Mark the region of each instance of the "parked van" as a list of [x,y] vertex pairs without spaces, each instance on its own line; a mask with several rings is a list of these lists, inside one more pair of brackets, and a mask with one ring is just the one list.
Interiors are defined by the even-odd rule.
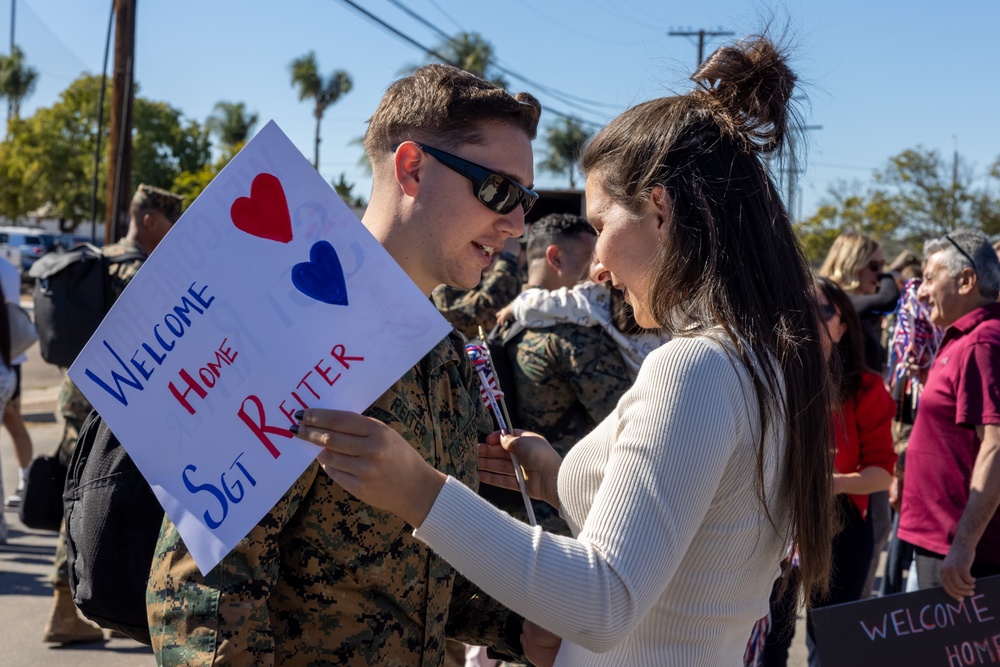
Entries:
[[20,266],[22,274],[26,274],[35,261],[45,253],[54,248],[56,238],[54,234],[38,229],[27,227],[0,227],[0,243],[18,249],[20,253]]

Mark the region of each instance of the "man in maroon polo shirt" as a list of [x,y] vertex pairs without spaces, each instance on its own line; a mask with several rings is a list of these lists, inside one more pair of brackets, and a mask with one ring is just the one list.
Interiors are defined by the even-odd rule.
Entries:
[[947,330],[928,376],[908,446],[905,483],[898,535],[916,546],[917,579],[921,589],[942,585],[948,594],[959,600],[974,593],[975,577],[1000,574],[1000,406],[1000,304],[996,303],[1000,289],[1000,261],[984,233],[961,229],[925,245],[926,267],[918,295],[931,307],[931,321]]

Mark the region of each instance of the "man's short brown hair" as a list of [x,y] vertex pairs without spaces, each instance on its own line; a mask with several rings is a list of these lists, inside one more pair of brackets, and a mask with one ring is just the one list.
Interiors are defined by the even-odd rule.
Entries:
[[410,75],[395,82],[389,87],[371,118],[364,139],[364,149],[372,163],[381,154],[390,152],[401,142],[414,139],[426,140],[429,135],[449,147],[479,141],[480,124],[490,122],[506,123],[523,129],[530,139],[535,139],[541,107],[537,99],[529,93],[510,94],[506,90],[465,71],[448,65],[432,64],[420,68]]
[[145,213],[154,210],[159,211],[174,224],[182,214],[183,198],[179,195],[161,188],[141,183],[136,190],[130,204],[130,215],[139,221]]

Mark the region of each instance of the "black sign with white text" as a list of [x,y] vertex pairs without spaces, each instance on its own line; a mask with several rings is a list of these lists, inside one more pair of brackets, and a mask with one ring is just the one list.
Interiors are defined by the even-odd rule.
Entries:
[[975,594],[959,602],[947,595],[941,587],[826,607],[813,610],[813,620],[819,654],[824,667],[886,667],[890,665],[916,665],[930,667],[969,667],[975,665],[1000,665],[1000,576],[976,579]]

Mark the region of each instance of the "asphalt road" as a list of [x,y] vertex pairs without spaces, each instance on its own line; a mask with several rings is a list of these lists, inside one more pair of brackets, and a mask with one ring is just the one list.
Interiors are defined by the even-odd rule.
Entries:
[[[0,667],[38,667],[54,665],[61,667],[154,667],[155,662],[150,649],[129,639],[111,639],[104,642],[58,647],[42,642],[42,634],[52,603],[52,588],[49,582],[56,545],[57,533],[27,529],[19,521],[16,510],[6,510],[5,515],[10,529],[8,543],[0,546],[0,624],[6,638],[0,651]],[[29,360],[22,367],[22,412],[32,439],[35,454],[50,453],[56,449],[62,430],[53,413],[62,376],[58,368],[45,363],[35,346],[28,352]],[[0,430],[0,456],[5,494],[16,488],[17,464],[9,434]]]

